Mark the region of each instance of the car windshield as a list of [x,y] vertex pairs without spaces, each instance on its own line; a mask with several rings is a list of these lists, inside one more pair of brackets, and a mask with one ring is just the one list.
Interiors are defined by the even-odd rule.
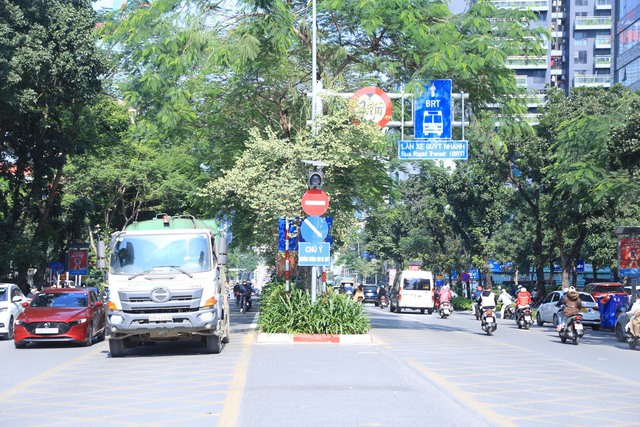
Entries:
[[152,271],[156,269],[171,268],[189,273],[209,271],[212,264],[210,246],[208,236],[193,234],[189,235],[179,234],[150,234],[148,235],[121,236],[117,239],[111,252],[110,265],[110,272],[114,274],[133,274]]
[[594,291],[596,292],[605,293],[624,293],[625,291],[623,287],[618,285],[608,286],[598,285],[600,286],[596,286]]
[[404,282],[404,287],[403,285],[404,290],[431,290],[431,284],[430,279],[418,278],[413,279],[405,279]]
[[590,294],[580,293],[579,295],[582,302],[590,302],[595,303],[595,301],[591,295]]
[[43,291],[36,296],[31,303],[31,307],[88,307],[88,299],[86,294],[78,292],[49,292]]

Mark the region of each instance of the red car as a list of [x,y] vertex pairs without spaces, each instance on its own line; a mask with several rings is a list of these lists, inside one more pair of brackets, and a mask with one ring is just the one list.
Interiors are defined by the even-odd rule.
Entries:
[[105,308],[94,290],[89,288],[48,288],[37,294],[30,303],[23,303],[25,310],[15,319],[14,342],[16,348],[25,348],[29,342],[77,342],[89,347],[96,336],[99,342],[105,339],[106,331],[106,321]]
[[620,283],[616,282],[594,282],[586,286],[582,291],[589,293],[597,300],[608,295],[613,295],[628,296],[628,294]]

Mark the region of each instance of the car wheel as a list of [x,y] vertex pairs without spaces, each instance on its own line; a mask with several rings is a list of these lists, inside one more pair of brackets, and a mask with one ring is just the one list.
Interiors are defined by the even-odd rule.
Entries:
[[26,348],[27,344],[28,343],[14,341],[15,348],[18,349],[22,349]]
[[421,309],[420,311],[422,315],[423,314],[425,313],[425,309]]
[[12,340],[14,337],[14,321],[13,317],[10,317],[8,325],[8,330],[7,334],[4,335],[5,339],[10,340]]
[[541,318],[539,311],[536,316],[536,322],[538,326],[543,326],[544,324],[544,323]]
[[106,338],[106,334],[107,330],[106,329],[106,324],[102,331],[98,336],[97,341],[100,342],[104,341]]
[[559,322],[557,314],[554,314],[553,319],[553,326],[556,327],[559,325]]
[[120,357],[124,357],[125,355],[125,343],[124,339],[111,339],[113,338],[109,339],[109,345],[110,353],[112,358]]
[[427,312],[430,316],[433,312],[433,309],[427,309]]
[[89,347],[92,345],[93,341],[93,326],[90,322],[87,328],[87,335],[85,340],[83,343],[84,346]]
[[626,339],[622,325],[619,323],[617,323],[615,328],[615,332],[616,338],[618,342],[622,342],[626,341]]
[[601,330],[600,329],[600,325],[593,325],[592,328],[592,330],[597,331]]
[[207,351],[210,353],[214,354],[218,354],[221,352],[222,348],[222,341],[220,336],[216,335],[210,335],[206,336],[206,343]]

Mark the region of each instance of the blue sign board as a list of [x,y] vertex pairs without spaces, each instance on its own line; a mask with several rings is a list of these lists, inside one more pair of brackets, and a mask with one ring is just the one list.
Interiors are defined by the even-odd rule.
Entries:
[[303,221],[301,225],[300,229],[302,236],[306,242],[315,243],[319,243],[324,241],[328,234],[328,225],[326,221],[323,217],[317,216],[310,216]]
[[326,242],[316,243],[311,243],[299,242],[298,265],[303,266],[326,266],[330,265],[330,244]]
[[57,275],[62,273],[63,271],[64,273],[64,267],[63,263],[59,262],[55,261],[57,262],[50,262],[49,267],[51,269],[52,273]]
[[452,85],[452,80],[433,80],[425,85],[425,91],[415,100],[414,115],[414,138],[419,139],[452,139],[452,115],[451,111]]
[[[298,250],[298,231],[297,218],[293,219],[290,218],[288,221],[289,250],[295,251]],[[286,227],[286,222],[285,218],[279,218],[278,221],[279,232],[278,247],[278,251],[285,251],[286,249],[285,235]]]
[[414,140],[412,141],[398,141],[398,158],[401,160],[468,160],[468,141],[464,140]]

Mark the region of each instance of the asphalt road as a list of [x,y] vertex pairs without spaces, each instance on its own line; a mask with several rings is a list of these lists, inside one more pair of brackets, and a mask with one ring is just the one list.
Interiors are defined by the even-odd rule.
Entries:
[[49,426],[421,426],[431,424],[450,426],[553,426],[640,426],[640,401],[633,392],[640,389],[640,380],[637,371],[639,353],[616,341],[612,333],[587,330],[580,345],[562,344],[551,326],[519,330],[513,321],[501,320],[494,336],[486,336],[471,313],[456,313],[449,319],[409,312],[398,314],[370,306],[366,308],[371,318],[373,343],[364,345],[310,344],[257,344],[255,329],[255,313],[232,313],[232,338],[219,355],[207,355],[198,341],[181,345],[163,343],[130,350],[126,358],[110,359],[106,342],[87,347],[56,344],[32,346],[23,350],[14,349],[11,341],[0,341],[0,427]]

